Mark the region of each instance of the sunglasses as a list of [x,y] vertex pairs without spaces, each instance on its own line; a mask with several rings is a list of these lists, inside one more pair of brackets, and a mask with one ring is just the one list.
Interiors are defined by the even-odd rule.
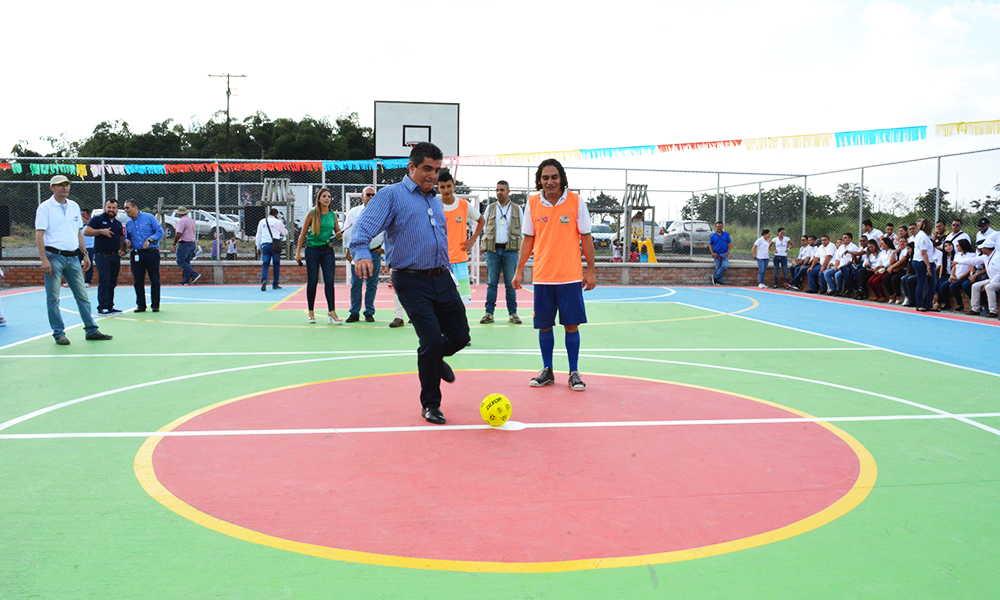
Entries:
[[367,193],[363,195],[365,196],[364,197],[370,198],[374,196],[376,194],[372,193]]

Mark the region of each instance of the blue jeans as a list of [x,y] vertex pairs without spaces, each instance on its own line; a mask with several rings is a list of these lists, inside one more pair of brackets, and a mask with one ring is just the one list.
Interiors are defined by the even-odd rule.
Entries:
[[197,249],[197,243],[192,241],[190,242],[179,242],[176,256],[176,263],[182,268],[183,274],[181,283],[184,284],[194,279],[198,274],[192,267],[190,263]]
[[822,267],[818,262],[817,264],[810,268],[807,273],[810,291],[814,292],[826,290],[826,283],[821,271]]
[[59,306],[60,300],[61,280],[65,278],[74,297],[80,316],[83,321],[86,334],[97,332],[98,328],[91,314],[91,305],[85,287],[82,268],[79,258],[73,256],[69,257],[46,251],[46,257],[51,265],[52,273],[44,275],[47,308],[49,323],[53,330],[53,336],[57,338],[65,334],[65,327]]
[[786,284],[789,283],[788,258],[784,256],[775,255],[773,258],[774,270],[774,284],[777,288],[779,282],[778,275],[779,269],[781,270],[784,276],[784,280]]
[[265,243],[261,245],[261,254],[262,266],[261,283],[266,284],[268,276],[269,265],[273,262],[273,285],[276,286],[279,284],[280,270],[280,253],[272,253],[272,243]]
[[932,271],[932,275],[928,275],[926,264],[922,261],[913,261],[911,264],[914,271],[915,286],[908,286],[912,291],[910,298],[910,305],[915,307],[932,308],[934,293],[936,289],[936,273]]
[[84,275],[84,279],[86,284],[91,284],[95,266],[95,250],[92,246],[88,248],[86,248],[88,256],[90,260],[91,264],[90,268],[86,271]]
[[766,258],[762,259],[757,258],[758,270],[758,284],[763,284],[764,280],[764,276],[770,260]]
[[854,280],[854,270],[853,265],[848,264],[838,270],[836,277],[839,290],[846,292],[852,291],[855,289]]
[[837,285],[836,278],[837,270],[832,267],[822,272],[822,274],[827,290],[836,293],[839,289]]
[[375,311],[374,303],[378,284],[381,265],[382,255],[372,252],[371,257],[373,264],[373,270],[371,275],[365,279],[358,277],[351,265],[347,265],[351,270],[351,288],[350,297],[351,299],[350,314],[358,314],[361,308],[362,284],[365,283],[365,307],[364,314],[369,315],[374,315]]
[[315,300],[320,269],[323,273],[325,297],[327,302],[328,312],[334,311],[335,289],[335,255],[333,249],[328,245],[320,247],[306,247],[305,256],[307,271],[307,305],[310,312],[314,311]]
[[486,252],[486,260],[488,271],[488,286],[485,307],[485,312],[493,315],[496,305],[499,280],[502,272],[504,280],[506,305],[509,315],[517,314],[516,290],[512,287],[511,282],[515,274],[519,255],[518,251],[499,249],[495,252]]
[[714,258],[715,272],[713,278],[715,282],[721,285],[723,282],[722,278],[728,267],[728,257],[723,254],[720,254]]

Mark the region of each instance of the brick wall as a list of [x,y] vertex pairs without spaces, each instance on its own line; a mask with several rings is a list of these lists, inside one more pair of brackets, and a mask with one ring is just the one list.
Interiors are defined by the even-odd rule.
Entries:
[[[712,262],[678,263],[597,263],[597,280],[599,285],[699,286],[711,284],[710,276],[715,271]],[[254,261],[197,261],[192,265],[202,276],[198,284],[260,284],[261,263]],[[45,285],[39,261],[4,261],[0,263],[5,273],[4,287],[23,287]],[[757,266],[751,262],[732,261],[724,278],[727,285],[756,286]],[[281,265],[281,282],[291,284],[306,283],[306,268],[286,259]],[[180,284],[182,270],[173,261],[163,261],[160,268],[161,282],[165,285]],[[118,282],[119,286],[132,286],[132,277],[128,262],[123,260]],[[338,260],[336,268],[337,281],[345,281],[345,262]],[[487,282],[487,269],[484,262],[479,270],[482,283]],[[765,284],[773,283],[773,271],[769,268],[765,276]],[[524,273],[525,283],[531,283],[531,268],[529,264]],[[96,271],[92,282],[97,283]]]

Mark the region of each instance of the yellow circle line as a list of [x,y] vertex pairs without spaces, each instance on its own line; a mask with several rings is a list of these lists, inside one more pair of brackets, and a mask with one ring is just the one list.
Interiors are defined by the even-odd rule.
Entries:
[[[265,534],[227,522],[202,512],[179,499],[160,483],[155,474],[152,461],[154,450],[164,436],[149,437],[141,446],[134,460],[134,471],[142,487],[155,500],[177,514],[203,526],[238,539],[296,553],[335,560],[383,566],[436,570],[503,573],[549,573],[592,569],[628,567],[676,562],[719,555],[764,545],[796,536],[831,522],[858,506],[870,493],[877,478],[877,467],[874,458],[862,444],[846,432],[827,422],[815,421],[839,437],[854,451],[859,460],[859,475],[852,487],[845,495],[826,508],[808,517],[774,530],[740,539],[696,548],[644,555],[545,562],[500,562],[430,559],[378,554],[297,542]],[[157,431],[167,432],[198,416],[221,406],[263,394],[330,382],[398,374],[388,373],[358,377],[348,377],[286,386],[249,394],[210,405],[178,418]],[[707,387],[648,378],[613,375],[603,376],[663,383],[735,396],[771,406],[811,419],[816,418],[804,412],[772,402],[748,396]]]

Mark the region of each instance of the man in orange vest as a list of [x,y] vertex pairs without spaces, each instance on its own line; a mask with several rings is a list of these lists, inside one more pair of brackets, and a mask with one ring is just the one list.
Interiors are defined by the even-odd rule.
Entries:
[[[579,324],[587,323],[583,294],[583,289],[590,290],[597,286],[590,216],[586,204],[577,193],[568,190],[568,182],[562,165],[556,159],[547,159],[540,164],[535,176],[536,189],[542,193],[530,196],[524,211],[523,240],[516,271],[512,283],[515,289],[521,288],[522,270],[534,251],[532,276],[534,303],[534,327],[539,330],[539,340],[543,363],[542,372],[528,383],[534,388],[555,383],[553,371],[554,328],[557,311],[565,332],[565,343],[569,361],[569,387],[578,392],[587,388],[577,369],[580,345]],[[587,264],[586,272],[581,268],[580,245]]]
[[[441,171],[438,177],[438,190],[444,209],[446,219],[450,266],[458,284],[458,290],[466,307],[471,303],[471,291],[469,280],[468,252],[475,244],[485,224],[485,219],[480,213],[478,207],[467,201],[454,195],[455,183],[452,175],[446,171]],[[478,224],[472,237],[468,237],[468,224],[474,221]]]

